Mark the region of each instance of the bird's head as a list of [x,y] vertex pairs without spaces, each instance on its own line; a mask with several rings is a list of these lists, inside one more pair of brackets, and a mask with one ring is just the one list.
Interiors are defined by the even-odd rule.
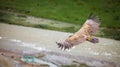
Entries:
[[99,43],[99,39],[95,38],[94,38],[90,40],[90,42],[95,43]]

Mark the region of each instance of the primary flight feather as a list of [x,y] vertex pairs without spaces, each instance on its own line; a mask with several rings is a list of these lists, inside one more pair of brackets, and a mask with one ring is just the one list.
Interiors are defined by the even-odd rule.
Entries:
[[76,45],[78,45],[83,42],[88,41],[94,43],[98,43],[99,41],[97,37],[96,39],[93,35],[99,28],[100,22],[98,17],[92,14],[90,14],[88,18],[83,25],[80,30],[79,30],[75,33],[67,38],[66,39],[64,42],[60,43],[58,43],[56,42],[59,48],[64,49],[70,49],[72,47]]

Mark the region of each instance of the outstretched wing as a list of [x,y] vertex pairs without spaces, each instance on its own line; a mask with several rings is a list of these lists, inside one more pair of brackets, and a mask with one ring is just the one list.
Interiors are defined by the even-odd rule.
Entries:
[[91,42],[94,43],[98,43],[99,40],[98,39],[93,37],[93,34],[96,33],[99,28],[100,23],[99,18],[91,13],[87,20],[85,22],[83,26],[78,32],[80,35],[80,32],[82,32],[84,37],[85,37],[86,40]]
[[90,34],[94,34],[99,28],[100,23],[99,18],[91,13],[86,21],[83,26],[84,27],[85,25],[85,27],[89,26],[89,32]]
[[64,49],[68,49],[74,46],[86,41],[86,40],[93,43],[98,43],[98,39],[93,37],[92,35],[96,32],[99,28],[100,23],[98,17],[92,14],[90,14],[90,15],[83,25],[80,30],[75,33],[74,34],[74,35],[68,37],[68,39],[67,37],[65,41],[61,43],[57,43],[59,47],[59,48]]

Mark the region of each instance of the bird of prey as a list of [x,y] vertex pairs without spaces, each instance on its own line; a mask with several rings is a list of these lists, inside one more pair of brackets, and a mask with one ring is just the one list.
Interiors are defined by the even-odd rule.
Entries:
[[80,45],[79,44],[84,42],[87,41],[91,42],[92,43],[98,43],[99,41],[100,40],[92,35],[99,29],[100,22],[99,19],[96,15],[94,15],[91,13],[81,28],[81,29],[76,32],[72,35],[65,39],[65,41],[60,43],[56,42],[59,48],[64,49],[69,49],[74,46],[76,45]]

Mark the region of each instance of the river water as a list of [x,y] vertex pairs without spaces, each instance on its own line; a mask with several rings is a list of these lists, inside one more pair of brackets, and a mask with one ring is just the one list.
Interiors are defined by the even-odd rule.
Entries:
[[[0,48],[15,49],[19,50],[23,50],[23,51],[28,53],[34,51],[45,51],[58,53],[68,55],[78,56],[87,57],[95,59],[107,61],[114,62],[119,64],[120,62],[120,41],[112,40],[114,39],[101,38],[99,37],[100,42],[97,44],[93,44],[89,42],[85,42],[79,45],[74,48],[65,51],[58,48],[55,42],[63,41],[65,38],[72,34],[73,33],[69,33],[54,31],[39,29],[25,27],[13,25],[3,24],[0,23]],[[52,61],[60,58],[60,57],[56,58],[55,57],[57,56],[48,56],[52,58],[53,58]],[[65,61],[65,57],[63,57],[61,58],[64,58]],[[45,58],[42,59],[45,60]],[[48,61],[50,60],[48,59],[47,59]]]

